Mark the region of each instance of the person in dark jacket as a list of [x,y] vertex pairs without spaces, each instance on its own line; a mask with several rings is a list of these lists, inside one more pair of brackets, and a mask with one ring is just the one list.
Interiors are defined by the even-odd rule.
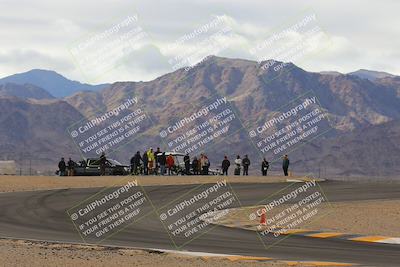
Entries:
[[74,169],[75,163],[70,157],[67,163],[67,168],[68,176],[73,176],[74,174]]
[[267,172],[269,168],[269,162],[264,158],[262,162],[261,167],[262,176],[267,176]]
[[106,174],[106,164],[107,160],[104,152],[103,152],[100,157],[99,159],[100,169],[100,175],[103,176]]
[[148,175],[148,157],[147,152],[146,150],[143,154],[142,158],[143,164],[143,173],[144,175]]
[[183,161],[184,159],[185,169],[185,174],[188,175],[190,174],[190,158],[188,153],[184,156]]
[[248,155],[245,155],[244,159],[242,160],[243,170],[243,175],[249,176],[248,175],[248,170],[250,165],[250,161],[248,157]]
[[133,174],[135,175],[139,174],[139,170],[138,169],[141,163],[142,159],[141,154],[140,156],[140,151],[137,151],[135,155],[131,158],[131,169]]
[[136,173],[135,170],[135,163],[134,165],[136,154],[133,156],[132,156],[130,160],[131,174],[135,174]]
[[166,162],[166,157],[165,152],[162,152],[162,154],[158,156],[158,162],[160,166],[160,174],[163,175],[165,174]]
[[230,162],[227,157],[228,156],[224,156],[224,160],[222,162],[222,169],[223,175],[228,175],[228,170],[230,166]]
[[197,157],[194,157],[193,161],[192,162],[192,166],[193,172],[196,176],[197,175],[199,174],[199,170],[198,165],[199,167],[199,160],[198,162]]
[[61,158],[60,162],[58,164],[59,172],[59,176],[65,176],[66,166],[66,164],[64,158]]
[[155,163],[154,167],[155,167],[154,169],[155,175],[158,175],[159,170],[160,166],[159,162],[158,161],[158,156],[161,156],[162,153],[159,147],[157,147],[157,149],[154,153],[155,162],[154,165]]
[[288,155],[285,155],[283,158],[283,163],[282,165],[284,173],[284,176],[288,176],[288,172],[289,164],[290,163],[289,160]]

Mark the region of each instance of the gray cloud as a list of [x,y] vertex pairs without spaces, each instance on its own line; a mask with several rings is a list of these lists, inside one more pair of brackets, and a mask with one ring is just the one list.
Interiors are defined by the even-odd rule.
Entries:
[[[0,34],[2,41],[0,53],[0,77],[34,68],[45,68],[57,71],[70,78],[84,80],[77,66],[73,62],[68,49],[69,44],[91,33],[103,30],[129,15],[138,14],[138,23],[149,35],[149,42],[124,58],[124,64],[105,75],[100,82],[111,82],[117,80],[148,80],[171,70],[167,57],[160,52],[167,45],[211,20],[216,16],[227,16],[235,34],[229,40],[229,48],[216,55],[254,59],[249,53],[249,48],[256,43],[266,39],[276,28],[287,23],[307,8],[317,15],[319,25],[332,37],[332,44],[318,55],[307,60],[293,60],[299,66],[313,71],[332,70],[347,72],[361,68],[374,69],[391,72],[400,75],[400,68],[398,64],[400,40],[398,37],[400,32],[397,13],[400,8],[400,2],[393,0],[385,0],[373,2],[366,2],[362,0],[298,1],[283,0],[279,1],[262,1],[256,0],[240,1],[218,0],[196,0],[188,1],[168,0],[164,1],[148,0],[134,3],[121,0],[80,1],[76,0],[66,1],[40,0],[35,1],[23,0],[2,0],[0,4],[1,13],[0,20]],[[188,49],[197,41],[185,43],[184,49]]]

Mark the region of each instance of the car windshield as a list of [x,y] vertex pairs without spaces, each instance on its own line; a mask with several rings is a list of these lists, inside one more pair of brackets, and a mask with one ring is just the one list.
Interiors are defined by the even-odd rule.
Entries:
[[[88,165],[92,166],[96,166],[100,165],[99,160],[100,159],[94,158],[90,158],[92,159],[87,159],[87,161]],[[110,165],[114,166],[117,165],[122,165],[121,163],[116,160],[112,159],[107,159],[107,163],[109,163],[106,165]]]
[[123,165],[121,163],[116,160],[112,159],[108,159],[109,162],[113,165]]

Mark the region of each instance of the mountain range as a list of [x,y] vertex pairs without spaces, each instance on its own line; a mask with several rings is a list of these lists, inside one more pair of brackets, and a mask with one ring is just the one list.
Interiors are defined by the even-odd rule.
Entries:
[[[152,123],[136,141],[125,145],[111,156],[126,163],[134,151],[142,151],[150,146],[167,149],[159,136],[159,130],[167,127],[192,110],[194,106],[205,103],[214,96],[223,96],[227,98],[238,119],[236,127],[259,125],[266,117],[297,97],[312,91],[331,120],[331,131],[317,139],[304,142],[301,147],[290,153],[291,169],[296,173],[320,173],[322,169],[327,176],[392,176],[398,174],[400,163],[400,126],[400,77],[379,72],[361,70],[347,74],[327,72],[320,73],[308,72],[290,63],[284,68],[278,71],[268,70],[262,72],[258,63],[250,60],[224,58],[212,56],[189,71],[182,69],[164,75],[148,82],[118,82],[108,85],[90,86],[71,81],[63,81],[64,86],[57,87],[57,83],[45,83],[40,77],[39,72],[44,75],[49,82],[57,79],[48,78],[58,73],[34,70],[34,78],[28,79],[29,75],[10,76],[0,80],[3,84],[0,88],[0,152],[3,158],[12,159],[22,162],[28,158],[34,158],[36,168],[42,170],[54,168],[59,157],[70,155],[76,159],[82,156],[66,130],[79,121],[115,107],[116,103],[121,103],[126,99],[133,96],[138,98]],[[240,130],[214,145],[207,147],[205,152],[210,155],[211,162],[218,165],[225,153],[233,160],[236,154],[248,154],[252,160],[252,171],[258,173],[261,157],[250,143],[246,131]],[[280,161],[272,163],[272,170],[280,171]],[[48,96],[41,89],[49,92]]]
[[55,97],[64,97],[72,94],[79,91],[93,91],[100,90],[108,86],[108,84],[93,85],[81,83],[77,81],[73,81],[68,79],[54,71],[38,69],[34,69],[29,71],[8,76],[0,79],[0,85],[9,84],[15,84],[22,85],[29,84],[34,85],[45,90],[50,94]]

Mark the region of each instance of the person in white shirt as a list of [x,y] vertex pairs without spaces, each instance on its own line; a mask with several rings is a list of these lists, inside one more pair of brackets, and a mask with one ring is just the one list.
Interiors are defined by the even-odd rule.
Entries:
[[236,166],[235,171],[235,175],[240,175],[241,166],[242,164],[242,160],[238,154],[237,157],[234,162],[235,162]]

